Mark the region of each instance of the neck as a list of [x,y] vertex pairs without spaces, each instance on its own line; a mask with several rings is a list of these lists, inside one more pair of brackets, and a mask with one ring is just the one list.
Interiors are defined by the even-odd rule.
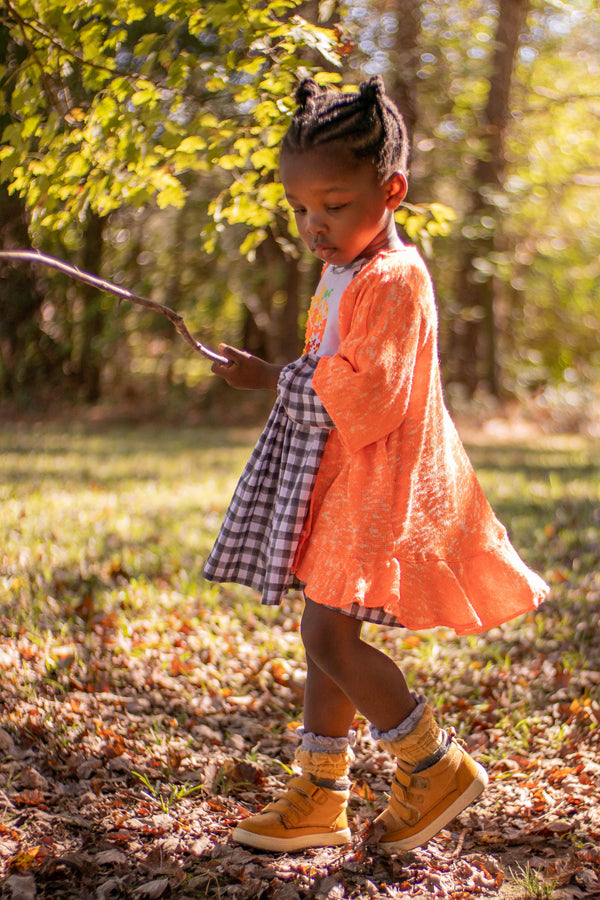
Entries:
[[388,249],[392,250],[401,249],[403,246],[402,242],[399,237],[393,213],[391,213],[389,218],[385,235],[386,246],[385,246],[380,249]]
[[378,237],[371,245],[368,253],[364,255],[370,257],[384,250],[397,250],[403,248],[403,244],[398,235],[393,214],[390,214],[386,227],[380,233]]

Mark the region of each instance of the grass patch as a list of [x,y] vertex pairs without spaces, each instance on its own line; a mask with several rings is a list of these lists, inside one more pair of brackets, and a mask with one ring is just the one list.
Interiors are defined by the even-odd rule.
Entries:
[[[238,477],[255,439],[256,430],[151,427],[86,429],[75,424],[67,428],[48,425],[0,431],[0,590],[4,627],[9,635],[25,632],[47,652],[49,672],[53,670],[54,648],[75,639],[84,655],[88,626],[104,625],[126,637],[151,626],[156,644],[169,643],[174,621],[190,620],[217,641],[233,644],[261,621],[263,645],[254,647],[254,654],[303,659],[296,630],[278,647],[279,628],[270,633],[269,627],[299,614],[300,601],[292,601],[279,610],[261,608],[252,593],[234,586],[219,587],[203,582],[200,572]],[[486,493],[523,558],[552,584],[553,592],[543,611],[481,636],[456,639],[452,632],[437,630],[407,637],[406,632],[367,626],[368,636],[402,662],[414,686],[431,685],[440,708],[464,694],[473,702],[480,700],[489,681],[503,677],[504,725],[518,744],[526,744],[531,724],[523,725],[530,706],[540,708],[547,683],[545,679],[510,679],[509,674],[545,661],[566,682],[581,683],[580,675],[598,650],[596,609],[600,595],[600,469],[592,442],[575,436],[540,436],[534,444],[473,442],[468,449]],[[593,685],[583,684],[578,698],[584,704],[593,694]]]
[[[181,836],[174,858],[180,874],[168,873],[170,896],[184,896],[198,885],[215,897],[233,882],[243,898],[242,877],[222,846],[240,809],[265,802],[289,770],[296,744],[294,729],[302,714],[303,656],[298,630],[302,598],[292,596],[276,609],[261,607],[253,593],[240,587],[209,585],[200,570],[258,430],[181,426],[98,427],[74,423],[64,426],[43,423],[0,428],[0,760],[5,802],[0,818],[0,863],[8,873],[34,873],[39,897],[94,895],[99,879],[84,865],[76,879],[72,854],[82,852],[82,820],[93,830],[93,850],[105,861],[116,839],[130,866],[125,897],[143,885],[145,854],[156,852],[166,833]],[[572,436],[542,436],[527,443],[479,437],[467,447],[487,495],[521,554],[552,586],[552,596],[539,612],[478,637],[459,638],[443,628],[419,633],[365,626],[365,634],[401,664],[414,688],[423,691],[489,770],[493,781],[484,801],[461,817],[460,831],[417,855],[410,870],[377,862],[379,883],[427,886],[428,871],[470,897],[464,885],[473,877],[473,895],[498,892],[503,878],[500,862],[510,846],[514,873],[536,848],[536,879],[520,885],[531,897],[553,884],[600,885],[598,774],[600,661],[600,462],[592,441]],[[370,741],[365,722],[358,717],[359,747],[354,823],[364,822],[386,788],[389,763]],[[313,890],[320,863],[311,857],[297,883]],[[290,881],[278,867],[263,876],[265,884]],[[361,875],[354,873],[345,896],[360,896]],[[460,837],[461,855],[444,854],[448,840]],[[69,876],[56,876],[62,858],[69,858]],[[129,838],[125,821],[133,818],[138,824]],[[192,840],[207,842],[190,857]],[[515,846],[525,854],[514,862]]]

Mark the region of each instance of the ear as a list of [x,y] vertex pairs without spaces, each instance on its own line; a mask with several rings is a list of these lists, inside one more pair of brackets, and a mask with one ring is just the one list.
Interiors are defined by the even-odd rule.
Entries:
[[388,209],[395,210],[400,204],[406,195],[408,187],[407,180],[403,173],[396,171],[390,176],[384,184],[386,191],[386,205]]

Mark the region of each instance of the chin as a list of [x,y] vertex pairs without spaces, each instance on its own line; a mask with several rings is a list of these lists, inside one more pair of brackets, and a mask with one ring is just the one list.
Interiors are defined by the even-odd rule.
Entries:
[[353,262],[357,255],[337,250],[336,251],[323,257],[323,261],[336,266],[344,266]]

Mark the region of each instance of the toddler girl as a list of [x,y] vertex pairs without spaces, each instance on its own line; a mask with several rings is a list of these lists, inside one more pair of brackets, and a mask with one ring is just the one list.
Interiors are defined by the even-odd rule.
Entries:
[[351,840],[346,818],[352,738],[350,729],[357,710],[370,721],[372,734],[397,760],[388,806],[374,822],[380,846],[390,853],[422,846],[483,791],[488,775],[439,725],[424,697],[410,692],[402,672],[390,658],[361,639],[362,621],[416,629],[451,626],[459,635],[480,632],[537,607],[546,595],[547,585],[521,561],[486,501],[443,401],[437,351],[437,319],[433,291],[426,267],[415,249],[401,244],[393,217],[406,192],[408,147],[404,123],[378,77],[362,85],[357,93],[323,90],[310,78],[297,91],[298,108],[281,146],[280,175],[304,244],[326,264],[308,315],[305,352],[300,359],[281,369],[228,345],[219,348],[231,363],[212,368],[235,388],[271,388],[278,393],[269,421],[244,471],[204,571],[208,580],[241,582],[261,591],[264,603],[277,604],[289,587],[302,587],[306,598],[301,627],[307,666],[303,736],[296,757],[302,774],[291,778],[284,795],[234,828],[234,840],[275,852],[341,844]]

